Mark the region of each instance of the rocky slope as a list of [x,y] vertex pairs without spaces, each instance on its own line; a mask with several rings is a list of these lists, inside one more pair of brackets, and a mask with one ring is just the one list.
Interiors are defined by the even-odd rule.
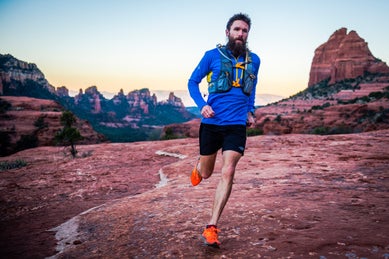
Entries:
[[1,162],[20,159],[28,162],[26,167],[0,172],[0,258],[42,258],[55,255],[54,258],[322,258],[386,258],[389,253],[388,169],[389,165],[389,130],[356,134],[326,136],[310,135],[257,136],[249,138],[247,151],[238,166],[232,194],[220,221],[222,247],[218,249],[204,247],[199,239],[203,227],[208,221],[215,187],[220,177],[220,156],[213,176],[196,187],[189,186],[189,174],[197,158],[198,147],[197,140],[192,138],[166,141],[130,143],[121,144],[113,143],[79,146],[80,157],[76,159],[64,157],[61,149],[54,147],[41,147],[20,152],[6,158],[0,158]]
[[156,94],[151,95],[149,89],[134,90],[126,94],[122,90],[111,99],[106,99],[98,90],[96,86],[90,86],[84,90],[80,89],[79,93],[74,97],[69,96],[69,91],[64,85],[56,89],[48,83],[43,74],[36,65],[19,60],[10,55],[0,55],[0,95],[7,96],[26,96],[41,99],[47,99],[56,101],[66,109],[71,111],[78,117],[89,122],[95,130],[104,135],[111,141],[120,142],[158,139],[163,125],[174,123],[181,123],[196,117],[186,110],[181,99],[176,97],[172,91],[166,100],[157,101]]
[[[56,133],[64,127],[60,123],[60,118],[64,109],[56,101],[25,97],[0,96],[1,111],[0,112],[0,133],[2,138],[0,142],[0,156],[8,155],[17,151],[32,147],[41,146],[56,146],[55,137]],[[84,138],[76,144],[85,144],[100,143],[106,141],[105,137],[94,130],[88,122],[77,118],[75,126]]]
[[12,56],[8,54],[4,55],[0,55],[0,95],[2,95],[10,88],[9,90],[15,90],[19,86],[14,82],[18,82],[22,84],[29,80],[33,81],[41,85],[51,93],[55,93],[55,87],[49,84],[44,75],[38,68],[35,64],[24,62],[16,59]]
[[313,133],[320,134],[355,133],[389,128],[389,74],[387,75],[370,75],[355,79],[338,82],[332,85],[328,85],[326,81],[311,87],[304,91],[292,97],[256,110],[256,126],[265,134]]

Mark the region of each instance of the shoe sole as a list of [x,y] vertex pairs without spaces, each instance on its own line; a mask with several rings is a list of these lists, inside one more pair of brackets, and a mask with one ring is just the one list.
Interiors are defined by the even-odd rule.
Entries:
[[220,245],[215,242],[216,243],[208,243],[205,238],[205,236],[204,238],[201,234],[200,237],[203,242],[203,244],[207,246],[207,247],[220,248]]

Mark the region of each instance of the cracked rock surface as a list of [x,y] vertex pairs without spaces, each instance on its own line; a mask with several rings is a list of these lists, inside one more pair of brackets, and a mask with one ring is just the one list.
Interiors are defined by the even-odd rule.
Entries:
[[241,258],[389,258],[389,130],[357,134],[324,136],[310,135],[257,136],[248,138],[247,149],[237,168],[232,194],[219,222],[221,249],[205,247],[199,238],[203,228],[209,219],[215,188],[220,178],[220,153],[213,176],[194,187],[190,186],[189,175],[198,157],[198,139],[184,139],[154,142],[122,143],[78,146],[80,157],[75,159],[65,156],[59,147],[42,147],[23,151],[8,157],[2,157],[0,161],[22,159],[28,163],[26,167],[0,172],[0,229],[0,257],[14,258]]

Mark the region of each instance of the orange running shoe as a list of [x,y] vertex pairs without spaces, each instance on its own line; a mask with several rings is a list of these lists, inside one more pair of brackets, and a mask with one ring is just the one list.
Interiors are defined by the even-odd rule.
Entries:
[[202,180],[202,177],[197,169],[197,163],[196,165],[192,171],[190,179],[191,179],[191,182],[193,186],[195,186],[199,184]]
[[202,234],[202,239],[203,239],[205,244],[209,246],[218,247],[219,247],[221,243],[218,240],[218,232],[220,232],[220,228],[219,230],[216,226],[207,226],[204,230]]

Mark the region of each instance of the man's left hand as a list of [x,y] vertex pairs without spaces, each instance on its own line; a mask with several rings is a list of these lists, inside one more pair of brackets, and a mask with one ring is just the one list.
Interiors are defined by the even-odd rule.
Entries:
[[246,123],[248,127],[253,128],[255,125],[255,119],[252,113],[250,112],[249,111],[247,117],[247,121]]

